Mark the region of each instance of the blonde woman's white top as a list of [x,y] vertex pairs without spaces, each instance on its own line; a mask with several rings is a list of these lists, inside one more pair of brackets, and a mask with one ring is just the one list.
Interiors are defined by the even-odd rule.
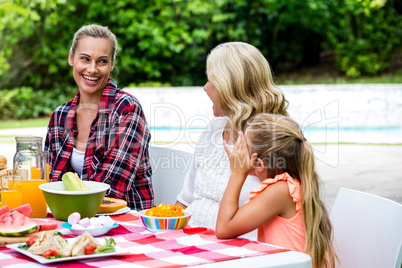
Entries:
[[[192,216],[189,223],[192,226],[198,226],[207,227],[215,230],[216,223],[219,206],[228,182],[231,172],[229,160],[223,146],[223,129],[227,122],[228,118],[224,117],[215,117],[207,128],[201,135],[197,142],[194,154],[194,162],[186,176],[182,190],[178,196],[177,200],[187,206],[187,210],[191,212]],[[243,186],[240,197],[239,206],[243,205],[245,201],[249,200],[249,192],[261,183],[259,179],[255,176],[248,176]]]

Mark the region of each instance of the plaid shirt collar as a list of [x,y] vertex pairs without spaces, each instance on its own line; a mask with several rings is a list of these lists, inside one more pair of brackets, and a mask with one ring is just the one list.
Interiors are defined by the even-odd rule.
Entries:
[[[103,91],[99,106],[98,113],[102,113],[107,114],[109,113],[115,97],[117,92],[117,86],[113,81],[110,77]],[[71,131],[73,135],[77,135],[77,129],[75,121],[76,107],[77,107],[80,95],[80,94],[79,90],[72,101],[71,108],[70,110],[69,110],[65,124],[65,129]]]

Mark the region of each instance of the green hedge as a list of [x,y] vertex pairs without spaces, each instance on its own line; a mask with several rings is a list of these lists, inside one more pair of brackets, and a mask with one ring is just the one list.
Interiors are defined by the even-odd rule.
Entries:
[[0,90],[0,120],[17,119],[36,118],[44,116],[49,116],[56,107],[70,99],[73,98],[76,92],[76,88],[61,88],[50,91],[51,90],[35,90],[31,87],[22,87],[10,90]]
[[322,54],[329,54],[335,57],[339,70],[349,77],[379,74],[388,68],[393,54],[401,47],[402,34],[401,5],[399,0],[310,0],[306,1],[294,0],[194,0],[188,1],[174,0],[0,0],[0,89],[30,87],[36,89],[66,88],[75,84],[67,60],[70,45],[75,31],[84,24],[96,23],[107,26],[117,35],[121,49],[113,76],[120,88],[149,81],[178,86],[205,84],[205,62],[208,52],[219,43],[236,40],[248,42],[258,47],[267,58],[275,71],[287,66],[301,68],[318,63]]

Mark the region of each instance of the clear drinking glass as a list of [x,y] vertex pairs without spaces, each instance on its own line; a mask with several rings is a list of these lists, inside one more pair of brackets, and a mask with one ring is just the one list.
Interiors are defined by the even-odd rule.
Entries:
[[[2,170],[4,171],[0,174],[0,178],[4,177],[5,176],[13,176],[14,174],[14,170],[12,169],[5,169],[7,170]],[[23,178],[27,178],[28,174],[27,174],[26,170],[20,169],[16,171],[19,173],[15,174],[16,175],[21,177],[21,181]],[[0,203],[1,201],[1,194],[2,188],[0,184],[0,186]]]
[[1,180],[1,186],[2,206],[4,206],[8,205],[10,209],[12,209],[22,205],[22,193],[21,180],[21,176],[10,175],[10,176],[7,175],[0,178]]

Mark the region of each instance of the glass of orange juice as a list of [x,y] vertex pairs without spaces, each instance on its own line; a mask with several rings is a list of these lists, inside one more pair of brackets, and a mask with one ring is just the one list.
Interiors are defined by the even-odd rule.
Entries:
[[23,204],[22,197],[21,176],[12,175],[8,176],[9,175],[1,177],[1,188],[2,206],[8,205],[10,209],[16,208],[17,207]]
[[22,179],[21,183],[22,187],[22,200],[23,204],[29,204],[32,210],[32,214],[29,218],[43,218],[47,216],[47,204],[42,191],[39,187],[39,185],[46,183],[46,174],[44,177],[41,173],[43,172],[35,167],[31,167],[30,174],[31,172],[31,176],[25,179]]
[[[0,177],[7,176],[14,176],[12,175],[20,176],[22,180],[28,176],[27,170],[22,169],[18,169],[16,174],[14,174],[14,170],[12,169],[6,169],[4,173]],[[1,188],[2,188],[0,184],[0,199],[1,197]]]

